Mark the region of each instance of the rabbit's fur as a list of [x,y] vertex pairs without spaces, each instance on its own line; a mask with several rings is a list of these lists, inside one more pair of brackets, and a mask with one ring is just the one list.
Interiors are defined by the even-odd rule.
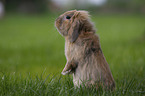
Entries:
[[97,89],[100,85],[104,88],[111,89],[111,90],[115,88],[115,82],[112,75],[108,64],[102,52],[100,45],[99,37],[94,33],[97,31],[95,31],[93,23],[90,20],[89,15],[87,11],[83,11],[71,10],[73,11],[68,11],[63,14],[56,19],[55,24],[56,27],[61,35],[64,36],[65,40],[65,54],[67,61],[67,62],[64,69],[63,68],[62,74],[64,75],[72,73],[73,75],[73,81],[74,85],[79,87],[82,83],[86,85],[87,86],[96,86]]

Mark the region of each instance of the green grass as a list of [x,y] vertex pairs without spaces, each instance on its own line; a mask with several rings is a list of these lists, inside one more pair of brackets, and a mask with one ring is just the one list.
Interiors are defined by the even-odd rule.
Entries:
[[19,96],[23,95],[27,96],[32,95],[52,95],[56,96],[59,95],[63,96],[68,95],[76,96],[93,95],[101,95],[105,96],[116,95],[124,95],[128,96],[133,95],[135,96],[140,95],[145,95],[145,20],[144,16],[132,15],[124,16],[126,15],[93,15],[92,20],[94,22],[97,29],[97,33],[100,37],[101,46],[104,54],[108,62],[114,78],[116,82],[116,90],[113,92],[105,91],[101,89],[95,90],[94,88],[90,89],[84,88],[74,88],[71,76],[61,76],[60,74],[62,70],[65,65],[66,60],[64,54],[64,38],[59,34],[54,26],[54,21],[57,16],[48,15],[42,16],[24,16],[19,14],[15,15],[9,14],[4,19],[0,20],[0,95],[8,95]]

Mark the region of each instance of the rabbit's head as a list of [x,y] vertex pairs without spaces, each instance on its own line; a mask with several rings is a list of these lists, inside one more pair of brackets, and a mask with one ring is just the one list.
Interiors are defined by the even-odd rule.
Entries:
[[92,32],[94,33],[95,31],[93,27],[93,25],[90,21],[89,15],[87,11],[83,11],[71,10],[73,11],[68,11],[58,17],[55,22],[55,25],[60,34],[64,36],[64,37],[68,37],[68,38],[72,43],[76,41],[79,36],[79,34],[87,32]]

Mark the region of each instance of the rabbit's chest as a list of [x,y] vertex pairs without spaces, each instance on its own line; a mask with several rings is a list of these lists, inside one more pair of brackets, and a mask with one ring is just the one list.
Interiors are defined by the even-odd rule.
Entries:
[[74,59],[77,58],[75,59],[81,58],[83,52],[82,51],[82,47],[74,44],[72,44],[68,42],[66,42],[65,45],[65,54],[67,59],[71,58],[69,59]]

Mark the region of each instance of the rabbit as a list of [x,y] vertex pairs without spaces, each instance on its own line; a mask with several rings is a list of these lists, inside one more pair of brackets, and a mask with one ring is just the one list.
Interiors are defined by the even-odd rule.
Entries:
[[96,30],[95,31],[94,25],[90,20],[90,16],[88,12],[89,11],[79,10],[70,10],[72,11],[68,11],[58,17],[55,22],[55,26],[60,34],[65,38],[65,54],[67,61],[65,66],[62,72],[63,75],[70,74],[74,75],[73,76],[73,82],[75,87],[80,87],[80,85],[84,85],[88,87],[93,86],[95,86],[97,89],[100,85],[101,86],[105,89],[114,90],[115,86],[115,82],[114,80],[108,64],[105,58],[101,49],[100,44],[99,38],[97,34],[95,34]]

